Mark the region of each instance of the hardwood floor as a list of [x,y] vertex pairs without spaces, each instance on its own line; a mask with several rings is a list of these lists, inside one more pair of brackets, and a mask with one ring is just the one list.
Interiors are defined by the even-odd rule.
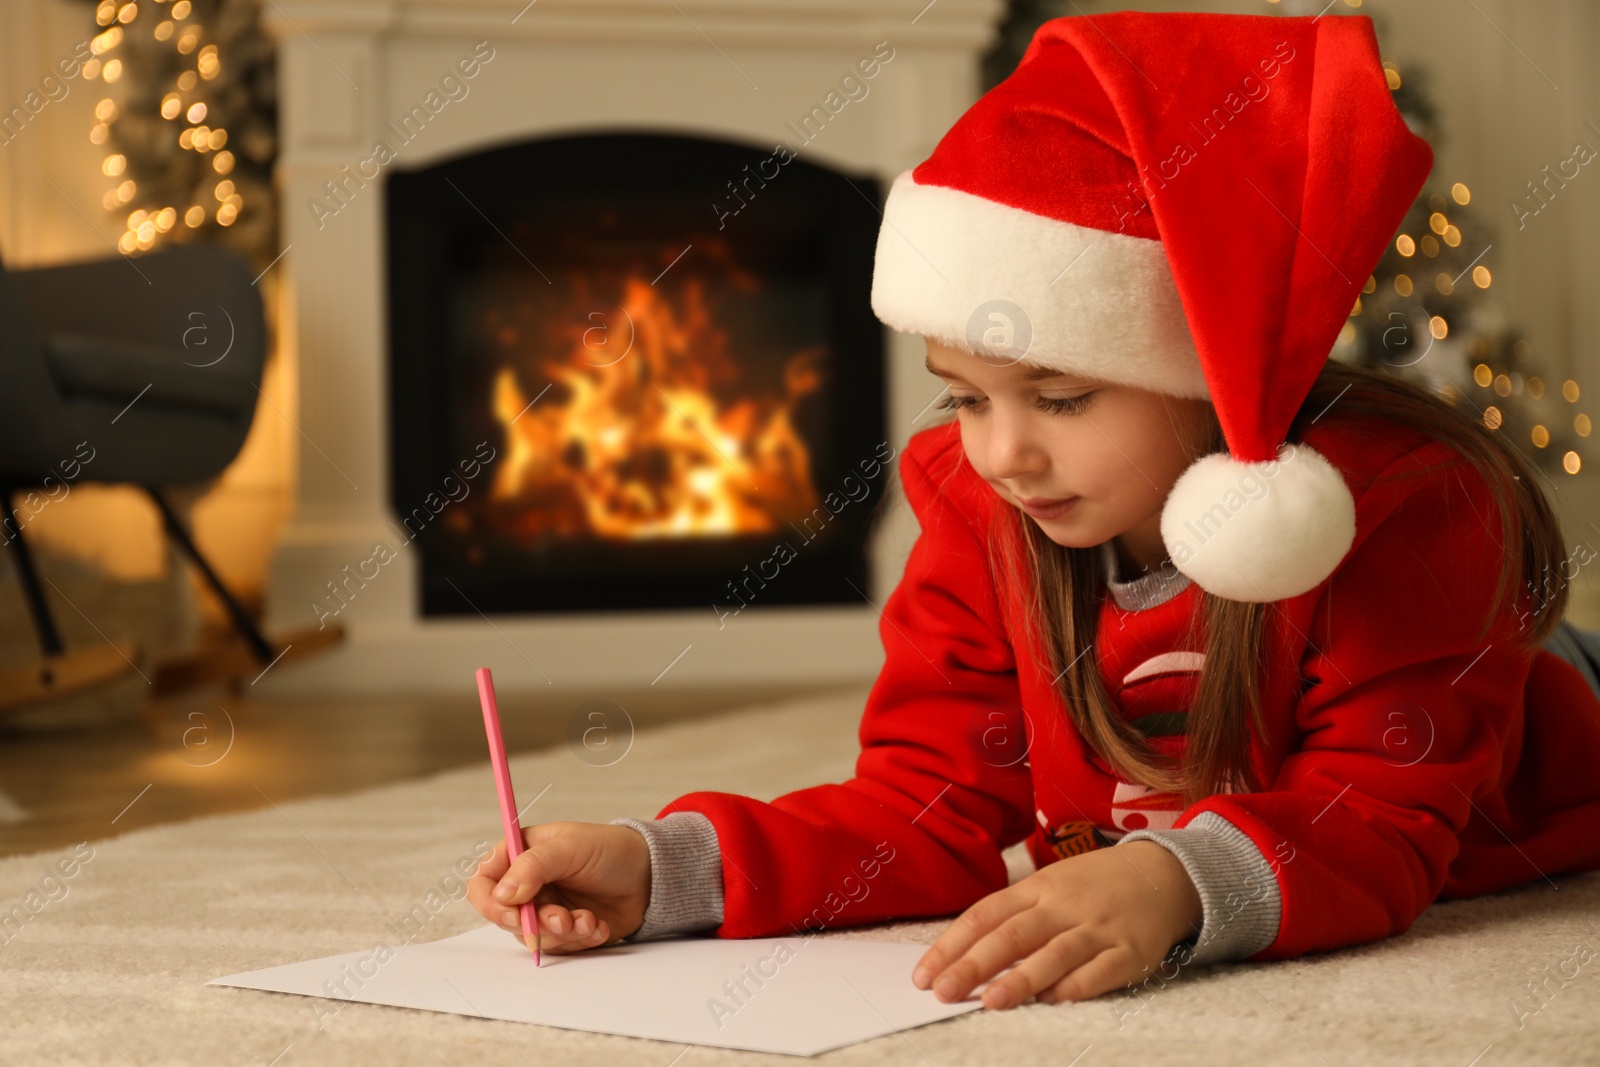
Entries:
[[[142,827],[216,813],[252,809],[306,796],[352,792],[477,762],[487,763],[481,713],[472,690],[462,696],[283,701],[244,699],[219,686],[147,703],[134,717],[49,730],[20,730],[0,720],[0,855],[22,854],[105,838]],[[707,716],[752,702],[820,691],[813,687],[762,686],[758,689],[613,691],[605,697],[625,710],[637,730],[675,719]],[[574,710],[596,693],[567,694],[539,691],[498,693],[505,743],[510,753],[566,743]]]

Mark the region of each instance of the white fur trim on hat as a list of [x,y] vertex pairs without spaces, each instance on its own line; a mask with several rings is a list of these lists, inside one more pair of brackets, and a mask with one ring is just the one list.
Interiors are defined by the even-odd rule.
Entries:
[[[930,336],[960,349],[996,355],[1177,396],[1211,398],[1164,250],[1159,240],[1074,225],[948,187],[918,184],[906,169],[892,183],[876,245],[871,304],[878,319],[898,330]],[[1002,343],[975,347],[971,338],[992,332]]]
[[1271,601],[1292,597],[1316,587],[1337,568],[1354,543],[1356,506],[1343,476],[1325,457],[1306,444],[1284,443],[1274,460],[1251,463],[1238,461],[1221,451],[1198,458],[1176,481],[1161,511],[1160,533],[1175,566],[1205,590],[1235,601]]

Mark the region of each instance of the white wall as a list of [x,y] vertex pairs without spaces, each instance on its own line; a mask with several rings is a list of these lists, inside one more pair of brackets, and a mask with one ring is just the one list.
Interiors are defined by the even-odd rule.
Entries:
[[[48,103],[22,133],[0,147],[0,251],[9,265],[114,252],[107,239],[117,233],[103,223],[99,205],[106,180],[99,170],[101,151],[87,139],[98,94],[93,86],[80,79],[68,83],[66,98]],[[0,6],[0,110],[21,105],[30,91],[40,91],[40,81],[95,32],[92,6],[79,0],[9,0]],[[12,135],[0,133],[0,143]]]

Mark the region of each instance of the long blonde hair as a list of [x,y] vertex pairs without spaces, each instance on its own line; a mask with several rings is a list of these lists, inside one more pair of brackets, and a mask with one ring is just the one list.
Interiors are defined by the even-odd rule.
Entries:
[[[1023,573],[1033,577],[1023,584],[1023,631],[1032,640],[1042,633],[1056,687],[1079,735],[1123,780],[1182,795],[1185,806],[1215,793],[1260,789],[1249,752],[1251,724],[1264,737],[1261,691],[1265,672],[1261,645],[1268,604],[1228,600],[1202,590],[1203,608],[1192,616],[1186,645],[1204,640],[1205,657],[1187,719],[1187,746],[1180,767],[1162,755],[1119,713],[1106,690],[1094,655],[1083,655],[1095,642],[1101,599],[1107,594],[1099,549],[1059,546],[1014,506],[995,508],[997,525],[989,537],[990,564],[998,582]],[[1519,578],[1530,587],[1565,557],[1559,519],[1538,484],[1541,476],[1520,453],[1468,411],[1419,386],[1383,373],[1329,360],[1292,423],[1286,439],[1297,442],[1313,417],[1323,423],[1376,417],[1419,429],[1452,447],[1479,472],[1492,491],[1500,516],[1502,543],[1507,546],[1494,605],[1483,621],[1479,639],[1487,635],[1507,599],[1520,591],[1510,583]],[[1542,602],[1539,615],[1519,635],[1529,649],[1544,643],[1566,611],[1567,587],[1563,581]],[[1212,409],[1210,438],[1192,458],[1227,447]],[[1436,467],[1411,471],[1396,478],[1424,474]]]

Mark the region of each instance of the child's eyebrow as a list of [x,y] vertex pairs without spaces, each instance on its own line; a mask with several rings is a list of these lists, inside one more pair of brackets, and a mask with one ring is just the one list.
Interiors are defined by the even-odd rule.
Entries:
[[[1071,379],[1067,384],[1076,385],[1089,385],[1093,383],[1086,380],[1074,378],[1066,372],[1046,367],[1026,371],[1021,376],[1022,381],[1034,381],[1062,377]],[[930,356],[925,356],[925,368],[937,376],[963,381],[959,375],[939,367],[933,363]]]

